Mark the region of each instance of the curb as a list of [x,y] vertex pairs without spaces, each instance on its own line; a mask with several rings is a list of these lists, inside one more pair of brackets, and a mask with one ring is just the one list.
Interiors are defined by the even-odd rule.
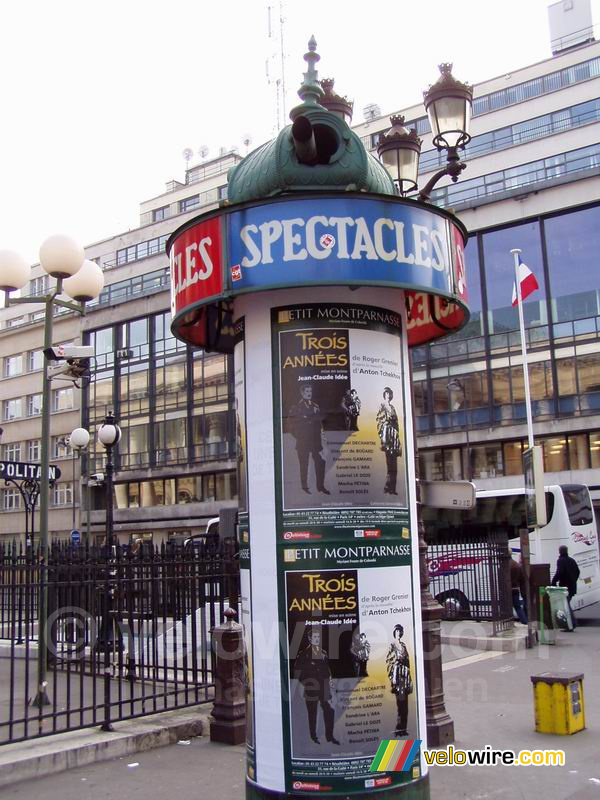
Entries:
[[0,749],[0,788],[30,779],[42,777],[98,762],[133,754],[174,743],[181,739],[187,739],[208,733],[210,706],[163,712],[146,717],[114,723],[114,732],[104,732],[95,727],[4,745]]
[[527,634],[519,635],[502,636],[502,635],[496,637],[473,634],[456,635],[441,633],[441,643],[454,646],[482,651],[515,652],[526,649],[527,638]]

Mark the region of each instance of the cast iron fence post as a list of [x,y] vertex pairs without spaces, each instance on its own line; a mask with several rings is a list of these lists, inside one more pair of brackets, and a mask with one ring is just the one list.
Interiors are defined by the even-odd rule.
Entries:
[[229,607],[225,612],[226,622],[212,629],[212,640],[215,676],[215,698],[211,714],[210,729],[210,741],[228,744],[239,744],[244,742],[246,738],[245,701],[245,678],[243,629],[241,625],[235,622],[236,612]]

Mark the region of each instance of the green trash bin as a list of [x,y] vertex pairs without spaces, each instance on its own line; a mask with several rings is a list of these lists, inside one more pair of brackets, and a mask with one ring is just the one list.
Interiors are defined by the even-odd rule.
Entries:
[[539,588],[540,628],[540,644],[555,644],[557,631],[572,631],[574,627],[570,607],[568,601],[568,590],[564,587],[547,586]]

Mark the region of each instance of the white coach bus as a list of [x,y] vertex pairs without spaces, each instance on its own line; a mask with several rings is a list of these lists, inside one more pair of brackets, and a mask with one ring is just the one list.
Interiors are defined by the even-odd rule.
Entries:
[[[450,610],[454,607],[464,612],[478,601],[474,596],[473,586],[477,584],[485,596],[490,592],[480,585],[488,582],[484,575],[475,576],[481,569],[472,554],[463,554],[451,544],[453,537],[479,533],[484,529],[508,531],[510,548],[515,552],[520,552],[519,530],[526,527],[526,501],[524,488],[477,491],[475,508],[465,511],[438,509],[424,509],[424,515],[429,543],[436,543],[438,556],[444,553],[446,547],[438,548],[448,542],[447,557],[429,561],[430,589],[433,596]],[[553,577],[560,545],[567,545],[570,555],[577,561],[580,571],[576,595],[570,603],[575,611],[600,601],[600,555],[597,529],[591,497],[587,486],[579,484],[545,486],[548,524],[530,533],[530,560],[532,564],[548,563]],[[488,600],[480,594],[479,601]]]

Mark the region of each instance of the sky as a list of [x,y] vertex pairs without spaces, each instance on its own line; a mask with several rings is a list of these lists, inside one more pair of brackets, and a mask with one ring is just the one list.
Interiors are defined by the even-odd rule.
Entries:
[[[283,16],[283,45],[287,112],[298,100],[296,93],[306,66],[303,57],[311,34],[317,39],[320,77],[335,77],[337,91],[355,100],[354,122],[361,121],[364,106],[376,102],[384,114],[420,101],[423,91],[438,78],[438,63],[451,61],[457,78],[476,84],[551,56],[546,0],[466,0],[452,5],[444,0],[380,0],[376,3],[353,0],[167,0],[102,0],[21,0],[2,3],[0,14],[0,66],[3,121],[0,130],[0,248],[16,249],[33,264],[43,239],[55,232],[67,233],[86,245],[139,226],[139,203],[162,193],[169,179],[184,180],[186,147],[193,151],[190,166],[199,161],[198,150],[208,147],[208,158],[217,156],[220,147],[237,147],[246,154],[245,139],[250,138],[250,150],[273,136],[277,129],[276,85],[267,79],[266,63],[274,80],[283,63],[276,20]],[[594,22],[600,19],[599,0],[591,0]],[[269,5],[273,22],[269,38]]]

